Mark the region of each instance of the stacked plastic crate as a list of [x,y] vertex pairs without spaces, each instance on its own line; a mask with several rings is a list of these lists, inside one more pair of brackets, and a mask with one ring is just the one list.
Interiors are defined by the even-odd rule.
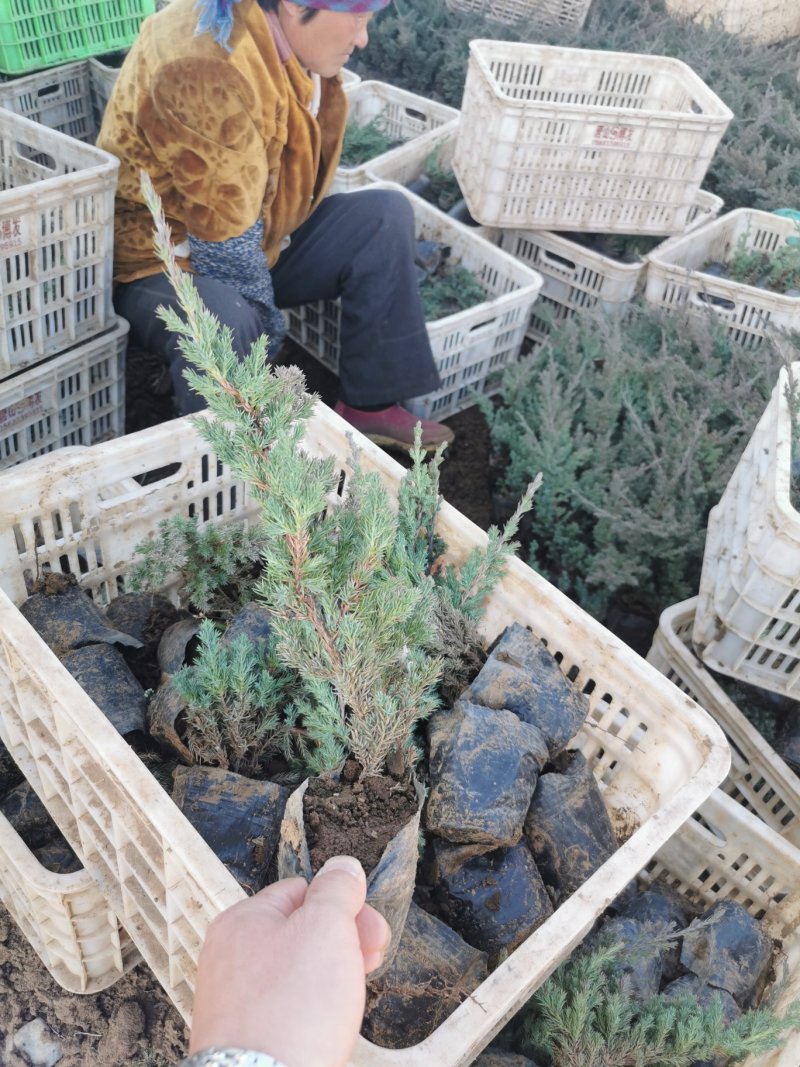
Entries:
[[673,239],[715,218],[723,202],[700,187],[732,113],[688,66],[672,58],[479,40],[472,42],[460,122],[451,160],[472,217],[489,230],[490,239],[540,272],[545,282],[529,328],[532,343],[541,343],[554,325],[598,304],[610,314],[625,309],[643,287],[647,265],[642,253],[671,245]]
[[[407,157],[424,160],[452,143],[458,123],[458,110],[378,81],[365,81],[348,91],[351,120],[360,125],[377,121],[390,138],[402,143],[354,167],[339,166],[332,192],[348,192],[368,186],[397,189],[409,197],[414,212],[417,238],[435,242],[448,250],[448,262],[456,263],[473,274],[486,295],[484,301],[428,322],[426,327],[442,385],[435,392],[405,400],[406,406],[419,417],[440,421],[472,404],[477,395],[495,392],[503,368],[520,356],[531,308],[541,288],[541,275],[424,201],[393,184],[403,183]],[[338,371],[341,325],[341,305],[337,299],[289,309],[289,335],[332,371]]]
[[10,0],[0,16],[0,136],[0,469],[65,445],[91,444],[119,435],[124,429],[124,372],[128,324],[115,316],[111,302],[114,195],[119,162],[93,146],[99,124],[92,105],[90,57],[131,46],[143,18],[155,9],[155,0],[109,0],[101,5],[75,0],[70,2]]

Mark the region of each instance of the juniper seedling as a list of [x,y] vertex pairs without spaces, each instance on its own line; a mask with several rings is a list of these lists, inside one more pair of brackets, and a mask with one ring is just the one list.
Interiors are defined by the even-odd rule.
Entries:
[[380,114],[365,123],[360,123],[353,119],[349,119],[346,126],[341,158],[341,165],[347,167],[356,167],[374,159],[398,145],[398,141],[391,138],[386,131]]
[[427,277],[420,286],[420,295],[426,321],[433,322],[486,301],[488,297],[485,289],[469,271],[459,264],[452,264],[445,260],[441,268],[435,273]]
[[236,523],[201,526],[196,519],[174,516],[159,522],[156,537],[142,542],[134,549],[140,561],[131,569],[127,584],[131,591],[162,590],[170,580],[177,578],[177,588],[186,605],[192,605],[198,612],[230,611],[242,606],[243,580],[259,561],[263,547],[263,538],[257,531]]
[[710,1060],[717,1055],[730,1056],[733,1062],[780,1046],[786,1031],[800,1025],[800,1007],[794,1005],[781,1019],[766,1007],[748,1011],[732,1021],[725,1021],[719,999],[704,1007],[692,998],[669,998],[660,994],[643,1003],[636,1000],[626,991],[619,962],[631,952],[630,945],[601,943],[590,951],[573,953],[536,992],[513,1026],[516,1036],[514,1042],[524,1054],[534,1058],[544,1055],[553,1067],[688,1067],[695,1062]]
[[256,777],[267,756],[278,751],[291,763],[296,759],[291,730],[284,719],[284,710],[291,702],[297,678],[282,669],[270,644],[256,644],[247,634],[241,634],[228,644],[224,644],[214,624],[206,618],[201,624],[199,632],[199,651],[194,662],[178,671],[173,677],[173,683],[187,705],[184,733],[187,746],[198,763]]
[[156,221],[156,246],[175,289],[185,320],[172,311],[163,310],[165,324],[180,336],[180,346],[193,368],[186,378],[207,402],[214,419],[198,421],[198,429],[219,459],[250,484],[266,541],[256,594],[271,613],[281,664],[299,673],[308,694],[302,718],[311,742],[352,753],[367,775],[382,773],[387,756],[396,750],[408,754],[412,726],[436,708],[435,688],[442,665],[425,651],[432,644],[433,582],[415,584],[403,573],[393,574],[386,562],[396,536],[397,520],[379,476],[355,469],[345,501],[333,505],[340,475],[333,458],[315,459],[301,445],[305,425],[314,401],[304,390],[302,375],[294,368],[272,368],[266,358],[266,338],[259,339],[242,363],[234,355],[230,335],[204,307],[188,275],[177,268],[170,235],[151,182],[143,177],[145,196]]

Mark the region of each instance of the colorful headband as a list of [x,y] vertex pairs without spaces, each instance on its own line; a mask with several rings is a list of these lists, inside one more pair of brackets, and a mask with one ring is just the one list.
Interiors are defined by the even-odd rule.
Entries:
[[[195,33],[199,34],[209,32],[219,44],[229,49],[228,41],[233,28],[233,5],[240,0],[197,0],[195,6],[198,16]],[[361,13],[378,11],[388,6],[391,0],[294,0],[301,6],[315,9],[340,12]]]
[[294,0],[301,6],[321,10],[356,13],[373,12],[378,11],[388,6],[390,0]]

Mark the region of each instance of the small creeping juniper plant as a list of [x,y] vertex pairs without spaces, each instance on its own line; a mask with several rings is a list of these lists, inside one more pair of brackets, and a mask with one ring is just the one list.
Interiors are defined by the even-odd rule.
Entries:
[[781,1019],[767,1006],[749,1010],[733,1020],[725,1019],[719,998],[704,1006],[692,997],[669,997],[659,994],[642,1003],[626,989],[621,962],[630,955],[631,946],[602,941],[589,952],[575,952],[546,980],[510,1027],[512,1044],[528,1057],[543,1057],[551,1067],[689,1067],[699,1061],[707,1062],[720,1055],[730,1057],[732,1063],[780,1046],[785,1032],[800,1025],[800,1006],[792,1005]]
[[[234,354],[230,334],[203,305],[190,278],[175,263],[170,234],[151,183],[143,176],[144,195],[156,221],[156,247],[175,289],[185,320],[169,309],[160,310],[166,325],[180,336],[180,347],[193,368],[185,373],[190,384],[207,402],[213,419],[196,419],[198,430],[218,458],[247,483],[260,510],[259,529],[265,540],[255,594],[270,612],[280,665],[297,673],[306,693],[290,707],[291,726],[302,720],[304,735],[319,764],[332,768],[350,753],[368,775],[383,773],[388,755],[399,751],[411,763],[413,724],[435,710],[442,661],[429,651],[436,645],[437,588],[430,559],[423,566],[422,557],[434,551],[434,534],[422,538],[392,506],[378,473],[363,471],[355,458],[346,497],[337,496],[341,470],[333,457],[317,458],[301,443],[314,403],[297,368],[273,367],[267,362],[267,338],[262,336],[241,363]],[[445,569],[441,583],[451,601],[458,598],[473,612],[497,574],[501,556],[508,553],[510,533],[492,538],[485,562],[470,558],[462,586]],[[440,500],[418,471],[416,477],[429,509]]]
[[233,610],[242,605],[242,577],[259,561],[265,540],[258,532],[237,524],[201,526],[196,519],[174,516],[159,522],[156,537],[137,546],[137,553],[141,557],[128,576],[128,588],[132,591],[161,589],[170,580],[177,577],[178,588],[185,601],[201,612]]

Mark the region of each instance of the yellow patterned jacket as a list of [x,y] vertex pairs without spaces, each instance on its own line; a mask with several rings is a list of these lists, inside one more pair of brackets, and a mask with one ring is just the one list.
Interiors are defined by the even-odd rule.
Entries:
[[108,103],[97,145],[120,158],[115,225],[115,280],[130,281],[162,270],[152,246],[153,224],[140,192],[140,170],[145,170],[152,178],[178,246],[189,233],[204,241],[222,241],[242,234],[262,218],[264,223],[264,250],[270,267],[277,260],[282,240],[304,222],[329,188],[340,156],[348,106],[338,78],[322,79],[320,108],[316,118],[308,111],[314,85],[295,57],[280,60],[266,16],[255,0],[242,0],[234,6],[234,23],[229,52],[206,33],[196,35],[195,0],[174,0],[168,7],[147,19],[123,65]]

